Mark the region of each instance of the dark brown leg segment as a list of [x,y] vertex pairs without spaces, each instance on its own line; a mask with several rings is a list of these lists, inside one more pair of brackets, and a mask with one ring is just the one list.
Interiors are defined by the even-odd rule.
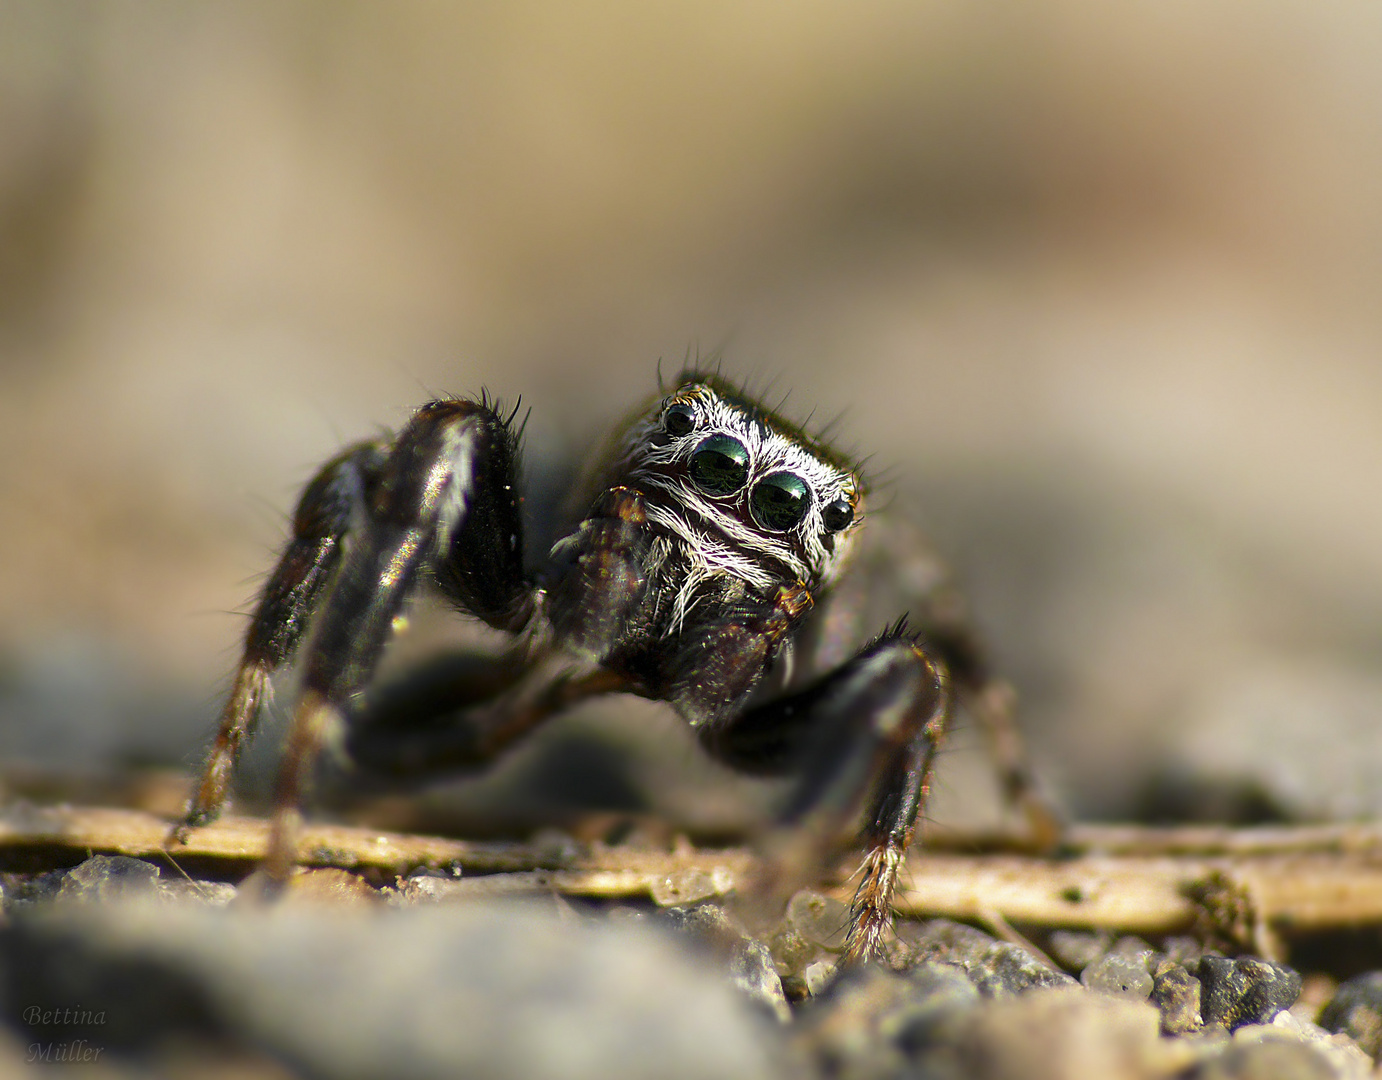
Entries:
[[517,447],[508,423],[484,402],[449,400],[424,405],[391,444],[362,444],[337,457],[307,487],[294,518],[294,535],[261,597],[218,735],[182,831],[213,818],[223,804],[230,773],[241,744],[250,735],[272,671],[296,653],[300,656],[301,692],[291,718],[276,794],[276,813],[267,867],[271,878],[282,880],[291,871],[299,801],[321,747],[353,695],[369,681],[396,618],[428,572],[457,604],[506,630],[521,626],[531,610],[530,588],[522,569],[522,537],[517,488]]
[[[368,492],[363,520],[315,615],[300,661],[302,692],[292,717],[277,791],[274,822],[266,868],[271,880],[285,880],[294,864],[300,801],[317,755],[330,732],[340,726],[349,699],[368,683],[389,636],[394,618],[402,611],[425,573],[432,570],[452,595],[481,609],[476,613],[509,628],[526,618],[528,586],[522,570],[521,522],[518,512],[516,446],[506,421],[484,403],[450,399],[423,406],[399,434]],[[482,477],[490,484],[482,491],[476,481]]]
[[322,468],[305,489],[292,516],[292,536],[262,591],[248,629],[242,654],[214,741],[183,820],[174,833],[182,841],[190,829],[214,821],[224,806],[232,773],[243,743],[252,737],[272,672],[287,660],[301,640],[309,618],[340,559],[341,542],[384,454],[378,443],[361,443],[349,448]]
[[769,703],[722,724],[702,728],[702,742],[713,755],[739,770],[766,775],[797,775],[800,779],[781,821],[791,837],[779,847],[797,861],[819,864],[868,800],[863,839],[867,848],[862,879],[853,900],[846,952],[851,961],[875,955],[892,921],[891,903],[900,866],[928,793],[935,757],[950,725],[953,695],[944,666],[933,662],[912,640],[895,631],[879,638],[834,672],[800,693]]

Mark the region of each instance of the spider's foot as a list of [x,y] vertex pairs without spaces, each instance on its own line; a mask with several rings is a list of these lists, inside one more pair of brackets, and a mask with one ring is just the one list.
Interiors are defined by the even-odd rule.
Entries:
[[877,958],[881,955],[883,945],[892,928],[893,919],[892,902],[905,848],[891,840],[870,849],[864,860],[861,880],[851,905],[849,926],[843,963],[850,964]]

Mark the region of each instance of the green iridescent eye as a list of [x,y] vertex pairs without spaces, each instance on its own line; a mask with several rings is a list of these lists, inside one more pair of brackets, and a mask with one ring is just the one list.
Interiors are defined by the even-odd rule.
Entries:
[[728,436],[714,435],[703,441],[692,456],[690,462],[690,474],[697,486],[710,495],[728,495],[740,489],[747,478],[749,458],[747,450],[741,442]]
[[756,521],[764,528],[775,531],[786,531],[798,525],[805,515],[810,503],[810,491],[805,482],[793,473],[781,472],[766,476],[756,484],[750,496],[750,507]]

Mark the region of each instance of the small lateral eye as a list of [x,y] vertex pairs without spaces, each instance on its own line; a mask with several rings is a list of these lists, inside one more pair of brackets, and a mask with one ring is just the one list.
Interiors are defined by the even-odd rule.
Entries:
[[796,526],[804,517],[810,504],[810,492],[806,482],[791,472],[781,472],[767,475],[755,485],[749,500],[751,510],[755,519],[762,527],[774,531],[786,531]]
[[678,437],[687,435],[695,429],[697,418],[695,410],[687,403],[674,403],[665,409],[662,420],[664,430],[670,434]]
[[723,435],[715,435],[703,440],[691,457],[689,468],[692,479],[703,491],[713,495],[728,495],[740,489],[747,480],[749,457],[747,450],[737,439]]
[[854,510],[850,503],[845,498],[839,498],[824,507],[822,514],[824,524],[827,530],[833,532],[841,531],[850,525],[854,516]]

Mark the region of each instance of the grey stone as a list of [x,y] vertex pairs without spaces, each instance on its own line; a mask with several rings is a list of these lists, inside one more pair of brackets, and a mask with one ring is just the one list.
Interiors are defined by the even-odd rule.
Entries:
[[1278,1040],[1256,1042],[1234,1042],[1221,1053],[1202,1061],[1186,1074],[1186,1080],[1339,1080],[1327,1059],[1304,1043]]
[[1092,994],[1077,987],[1034,991],[1021,996],[991,1002],[961,1014],[937,1031],[937,1038],[915,1058],[916,1073],[930,1080],[1063,1080],[1091,1078],[1102,1080],[1144,1080],[1171,1075],[1177,1058],[1173,1043],[1158,1038],[1156,1013],[1149,1005]]
[[1021,947],[998,941],[971,927],[942,919],[913,925],[906,930],[903,939],[909,947],[913,964],[932,959],[961,967],[983,996],[993,998],[1012,996],[1033,989],[1077,985],[1074,979],[1062,972],[1053,971]]
[[1080,972],[1107,953],[1112,939],[1108,932],[1097,932],[1058,930],[1050,934],[1046,947],[1053,958],[1069,971]]
[[89,858],[66,873],[56,895],[58,901],[105,901],[141,895],[151,895],[159,889],[161,873],[157,865],[133,857],[96,855]]
[[1320,1013],[1319,1024],[1327,1031],[1346,1034],[1355,1040],[1363,1051],[1377,1059],[1382,1052],[1382,972],[1375,971],[1360,975],[1342,984]]
[[1292,969],[1266,961],[1248,957],[1231,960],[1223,957],[1203,956],[1199,963],[1197,973],[1201,983],[1201,1013],[1205,1024],[1222,1023],[1231,1031],[1245,1024],[1267,1024],[1281,1011],[1290,1007],[1298,997],[1301,986],[1301,976]]
[[695,963],[684,950],[647,927],[574,922],[508,903],[502,910],[477,905],[363,909],[300,905],[226,910],[145,902],[27,908],[0,935],[0,981],[9,1018],[36,999],[106,1011],[94,1037],[147,1053],[172,1033],[241,1039],[316,1077],[540,1077],[599,1080],[618,1074],[695,1078],[782,1076],[778,1029],[748,1007],[722,976]]
[[898,1076],[907,1066],[907,1051],[898,1039],[919,996],[917,987],[905,978],[874,964],[846,968],[799,1011],[793,1039],[803,1056],[816,1061],[827,1076],[857,1078]]
[[773,1015],[778,1021],[785,1023],[791,1021],[791,1011],[786,999],[780,978],[773,964],[771,953],[766,945],[756,940],[745,939],[735,951],[730,962],[730,974],[732,983]]
[[1139,956],[1131,956],[1118,953],[1110,953],[1085,968],[1081,975],[1081,983],[1089,989],[1103,994],[1138,1001],[1146,1001],[1153,991],[1153,977],[1148,971],[1144,960]]
[[712,956],[727,969],[730,982],[747,994],[749,998],[779,1021],[789,1020],[791,1015],[780,977],[768,946],[752,937],[721,907],[711,902],[689,907],[671,908],[661,913],[660,922],[691,938],[702,957]]
[[912,969],[906,976],[916,989],[915,997],[905,1017],[898,1027],[897,1038],[903,1049],[915,1053],[935,1040],[937,1031],[960,1014],[978,1005],[981,1000],[978,990],[962,969],[947,963],[927,961]]
[[745,936],[742,929],[723,908],[713,903],[698,904],[666,908],[661,913],[661,922],[679,931],[710,943],[729,948]]
[[787,906],[786,920],[807,942],[836,953],[843,950],[849,925],[850,915],[848,905],[840,901],[823,895],[813,890],[802,890],[793,895]]
[[1234,1043],[1243,1045],[1260,1042],[1288,1042],[1306,1045],[1326,1062],[1336,1080],[1374,1080],[1372,1059],[1361,1050],[1347,1035],[1330,1033],[1317,1025],[1300,1019],[1290,1011],[1283,1011],[1268,1025],[1247,1025],[1236,1030],[1231,1037]]

